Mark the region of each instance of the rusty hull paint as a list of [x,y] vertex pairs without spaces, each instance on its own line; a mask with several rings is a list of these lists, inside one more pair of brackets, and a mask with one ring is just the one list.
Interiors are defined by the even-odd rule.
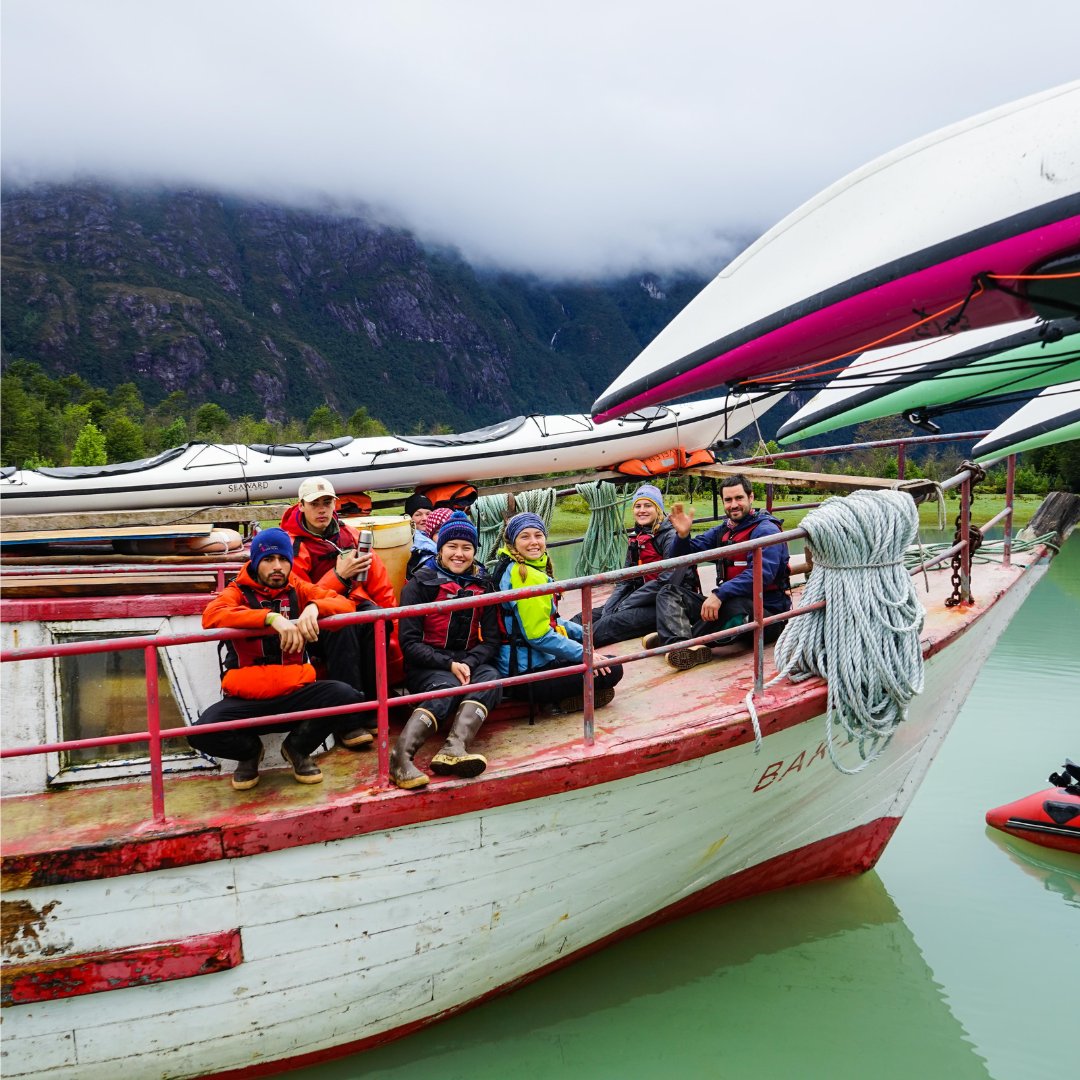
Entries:
[[231,930],[133,947],[84,954],[26,964],[4,964],[0,981],[0,1006],[6,1007],[194,977],[226,970],[239,964],[244,960],[240,929]]
[[205,829],[194,832],[166,833],[153,837],[133,837],[97,844],[69,847],[59,847],[3,856],[0,890],[4,892],[90,879],[121,876],[153,870],[218,860],[224,857],[219,829]]
[[28,901],[0,901],[0,948],[4,958],[24,957],[31,945],[36,951],[39,941],[38,933],[44,931],[46,922],[59,902],[54,900],[47,903],[39,909]]

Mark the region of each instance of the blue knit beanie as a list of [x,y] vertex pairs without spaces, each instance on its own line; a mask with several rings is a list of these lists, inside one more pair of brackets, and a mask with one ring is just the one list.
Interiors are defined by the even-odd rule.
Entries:
[[647,500],[653,503],[657,508],[661,517],[666,515],[664,504],[663,496],[659,489],[655,486],[650,484],[642,484],[635,492],[632,500],[631,505],[639,500]]
[[289,536],[282,528],[273,527],[259,532],[252,541],[250,551],[250,561],[252,573],[256,572],[260,561],[269,554],[277,554],[286,558],[291,566],[294,559],[294,554],[291,540]]
[[505,527],[505,534],[508,543],[512,548],[518,535],[526,528],[537,528],[547,537],[547,529],[541,517],[533,512],[525,512],[516,515],[509,520]]
[[478,548],[478,533],[476,528],[465,513],[456,510],[439,530],[437,536],[437,550],[441,551],[444,544],[452,540],[464,540],[471,544],[474,548]]

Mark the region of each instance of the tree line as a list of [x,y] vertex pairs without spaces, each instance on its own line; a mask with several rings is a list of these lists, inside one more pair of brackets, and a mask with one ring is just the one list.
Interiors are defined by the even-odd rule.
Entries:
[[18,359],[10,364],[0,379],[0,465],[28,468],[105,464],[142,459],[190,441],[249,444],[318,441],[346,435],[365,437],[389,434],[386,425],[361,406],[345,419],[326,403],[314,409],[306,421],[295,419],[280,422],[246,415],[234,418],[214,402],[193,402],[183,390],[174,391],[154,405],[147,404],[135,383],[124,383],[111,390],[93,386],[76,373],[52,378],[36,364]]

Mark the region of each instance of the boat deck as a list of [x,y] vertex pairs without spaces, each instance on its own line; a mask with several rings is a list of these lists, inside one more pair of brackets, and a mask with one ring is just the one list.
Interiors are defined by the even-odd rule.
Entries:
[[[488,770],[477,779],[437,778],[418,793],[378,785],[377,752],[336,749],[319,757],[325,780],[319,785],[297,785],[275,750],[268,749],[260,784],[250,791],[234,792],[226,776],[210,773],[165,776],[166,823],[153,823],[149,781],[73,788],[4,799],[2,825],[4,889],[56,880],[69,880],[237,856],[454,815],[587,785],[688,760],[754,739],[744,698],[753,685],[752,650],[729,646],[716,649],[714,662],[684,672],[673,671],[660,656],[628,664],[613,703],[595,714],[595,744],[584,745],[582,714],[537,717],[530,725],[526,705],[503,706],[485,724],[473,748],[488,757]],[[993,562],[974,567],[975,607],[945,608],[944,601],[951,590],[948,570],[929,573],[929,594],[921,577],[916,582],[928,616],[923,634],[924,654],[931,655],[1001,595],[1035,558],[1022,553],[1009,569]],[[806,721],[824,711],[826,686],[821,679],[806,685],[781,684],[756,701],[764,734]],[[424,771],[443,740],[438,734],[429,739],[415,760]],[[766,681],[774,674],[770,647],[765,662]],[[602,653],[637,651],[637,641]],[[391,740],[400,728],[391,722]]]

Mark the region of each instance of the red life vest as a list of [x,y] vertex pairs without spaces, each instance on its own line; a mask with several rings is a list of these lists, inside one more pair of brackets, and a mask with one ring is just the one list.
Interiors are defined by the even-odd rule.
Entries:
[[[236,639],[226,641],[226,657],[223,665],[226,670],[256,665],[304,663],[304,654],[292,654],[282,655],[278,638],[274,636]],[[248,585],[237,584],[251,608],[275,612],[292,621],[301,614],[301,604],[295,588],[291,586],[275,598],[262,597]]]
[[[226,694],[247,699],[266,699],[285,695],[315,680],[315,671],[307,659],[306,651],[302,653],[282,654],[278,637],[274,634],[261,637],[228,640],[222,665],[222,689]],[[292,621],[300,615],[302,606],[296,589],[291,586],[275,597],[262,597],[250,586],[237,583],[250,608],[276,612]]]
[[[441,607],[424,617],[423,641],[432,647],[452,652],[466,652],[480,642],[480,608],[445,611]],[[484,594],[490,590],[487,582],[477,581],[465,583],[440,575],[437,595],[430,602],[435,603]]]
[[[657,544],[657,537],[650,531],[632,533],[628,540],[632,549],[636,549],[636,565],[641,566],[661,561],[664,557]],[[641,576],[643,581],[650,581],[656,579],[661,575],[657,572]]]
[[[730,523],[721,534],[720,541],[723,546],[738,544],[749,540],[755,528],[764,520],[769,520],[755,515],[748,521],[736,526]],[[740,575],[749,565],[747,551],[729,558],[722,558],[718,563],[724,581],[730,580]],[[785,565],[774,581],[764,586],[764,591],[780,591],[785,588],[784,581],[787,577]]]

